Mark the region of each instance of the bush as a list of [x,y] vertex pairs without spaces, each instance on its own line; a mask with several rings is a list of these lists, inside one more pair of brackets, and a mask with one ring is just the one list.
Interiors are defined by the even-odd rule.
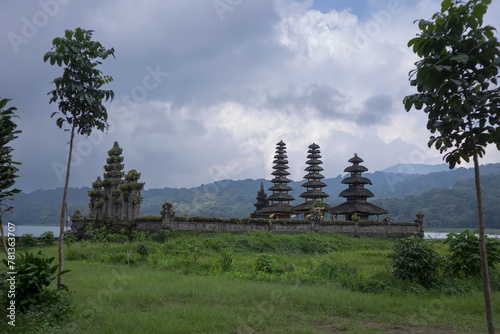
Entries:
[[171,231],[163,230],[162,231],[153,233],[149,238],[151,240],[156,242],[163,243],[167,241],[171,235],[172,233]]
[[[45,256],[40,251],[35,255],[30,252],[25,252],[25,254],[19,253],[15,265],[15,270],[16,302],[18,310],[23,311],[36,308],[41,305],[49,305],[57,303],[67,290],[67,288],[59,289],[50,289],[51,282],[60,274],[57,274],[58,265],[51,265],[55,257],[49,258]],[[2,288],[8,288],[9,281],[6,280],[10,277],[6,272],[2,274]],[[6,271],[13,271],[9,265],[8,260],[2,260],[9,270]],[[68,270],[61,272],[61,274],[68,272]],[[8,294],[2,294],[5,296]]]
[[31,234],[23,234],[20,239],[19,242],[22,246],[31,247],[35,246],[38,242],[38,239]]
[[[448,234],[445,243],[449,244],[448,269],[455,274],[463,274],[466,276],[480,275],[481,271],[479,244],[479,239],[477,235],[478,230],[471,231],[469,230],[465,230],[459,234],[455,233]],[[487,255],[488,266],[490,269],[494,269],[495,264],[500,262],[500,241],[485,236],[486,249]]]
[[143,257],[143,258],[148,256],[149,254],[149,250],[146,244],[139,244],[135,246],[135,248],[136,252]]
[[76,236],[75,235],[72,231],[66,231],[65,233],[64,231],[64,236],[63,240],[66,245],[68,246],[76,242],[77,240]]
[[258,254],[255,260],[255,267],[257,271],[268,273],[268,274],[273,273],[274,269],[274,260],[271,255],[267,254]]
[[219,262],[220,262],[221,268],[223,271],[227,271],[230,270],[230,269],[233,264],[234,260],[232,251],[229,249],[227,249],[221,252],[222,257]]
[[410,281],[416,279],[423,287],[429,287],[439,275],[442,263],[441,256],[431,248],[431,246],[424,240],[415,236],[400,239],[395,242],[393,248],[394,252],[392,265],[393,273],[397,278]]
[[129,240],[129,239],[126,235],[120,234],[111,233],[106,235],[106,240],[109,242],[123,243]]
[[53,245],[55,240],[54,233],[51,231],[47,231],[41,234],[39,239],[44,245],[49,246]]

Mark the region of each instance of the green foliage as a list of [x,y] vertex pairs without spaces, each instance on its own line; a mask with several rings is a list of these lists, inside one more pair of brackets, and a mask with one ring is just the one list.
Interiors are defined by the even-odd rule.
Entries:
[[270,255],[261,253],[256,256],[255,261],[255,268],[257,271],[266,273],[270,274],[274,272],[275,270],[275,263],[274,258]]
[[75,234],[70,231],[66,231],[64,234],[64,243],[68,246],[69,246],[77,241]]
[[105,241],[107,240],[106,235],[107,235],[106,228],[107,227],[99,227],[101,228],[97,228],[89,230],[89,232],[92,236],[92,240],[95,242],[100,242]]
[[28,247],[32,247],[38,244],[38,239],[31,234],[27,233],[28,234],[24,234],[20,237],[19,242],[22,245]]
[[103,101],[111,100],[115,97],[113,91],[100,89],[103,85],[112,81],[112,77],[105,75],[96,67],[102,63],[99,59],[105,59],[110,55],[114,57],[114,48],[106,49],[99,42],[91,41],[93,31],[76,28],[75,31],[66,30],[63,38],[54,38],[52,51],[46,53],[43,58],[44,62],[49,61],[51,65],[56,64],[60,67],[65,64],[63,76],[54,79],[55,89],[50,92],[50,103],[59,101],[59,112],[54,112],[52,116],[59,114],[57,125],[62,129],[64,121],[75,128],[79,134],[90,135],[94,127],[103,132],[108,126],[106,108],[102,105]]
[[135,251],[144,258],[145,256],[146,258],[149,254],[149,250],[146,244],[145,244],[142,243],[135,246]]
[[106,235],[106,240],[110,242],[123,243],[129,240],[129,239],[126,235],[122,234],[112,233],[110,233]]
[[22,131],[16,130],[17,126],[12,119],[18,116],[14,115],[15,107],[11,107],[4,109],[9,100],[10,99],[0,99],[0,213],[11,209],[11,206],[5,205],[4,200],[13,200],[13,195],[21,191],[18,189],[11,189],[14,184],[17,177],[18,168],[15,166],[20,164],[20,163],[12,161],[12,153],[13,149],[10,145],[11,141],[17,138],[17,135]]
[[50,246],[54,244],[55,239],[54,235],[52,231],[46,231],[40,235],[39,239],[42,243],[42,244],[46,246]]
[[[56,273],[58,266],[52,264],[54,257],[49,258],[45,256],[40,251],[36,254],[28,252],[18,254],[15,264],[15,283],[16,285],[15,298],[17,306],[20,311],[24,311],[30,309],[34,309],[41,304],[45,306],[58,303],[62,295],[68,290],[65,286],[63,289],[55,289],[51,288],[52,281],[58,276],[69,271],[63,271],[59,274]],[[3,289],[8,288],[7,285],[9,276],[6,272],[2,274],[2,279]],[[6,267],[10,269],[8,261],[4,259],[3,261]],[[1,295],[6,296],[6,294]]]
[[494,34],[495,28],[491,26],[483,26],[483,17],[491,0],[470,0],[466,2],[459,0],[443,0],[442,11],[433,15],[431,20],[419,20],[420,35],[410,40],[408,44],[421,59],[416,64],[416,69],[410,72],[410,84],[416,87],[419,93],[405,97],[404,104],[407,111],[414,107],[428,114],[427,128],[433,133],[427,145],[434,146],[442,153],[447,152],[444,157],[451,169],[463,160],[469,162],[475,151],[481,157],[485,152],[485,147],[490,143],[495,143],[500,150],[500,116],[498,112],[500,108],[500,91],[497,86],[500,63],[500,45]]
[[234,260],[233,253],[231,249],[226,249],[221,252],[221,258],[219,262],[220,262],[221,268],[223,271],[227,271],[230,270],[234,262]]
[[439,276],[442,264],[441,256],[431,248],[430,244],[422,239],[414,236],[398,239],[394,244],[394,250],[392,266],[394,275],[397,278],[405,280],[417,280],[423,287],[430,287],[435,280]]
[[173,233],[169,230],[161,230],[163,231],[153,233],[149,238],[151,240],[156,242],[163,243],[167,241],[172,234]]
[[[445,242],[449,245],[448,264],[450,271],[454,274],[462,274],[469,276],[480,275],[481,271],[479,244],[479,239],[477,236],[478,230],[471,231],[469,230],[465,230],[460,233],[449,233]],[[498,263],[500,263],[500,241],[485,236],[487,259],[490,270]]]

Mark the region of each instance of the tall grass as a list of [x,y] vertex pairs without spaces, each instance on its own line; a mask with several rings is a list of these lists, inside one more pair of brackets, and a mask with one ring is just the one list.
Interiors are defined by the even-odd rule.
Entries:
[[[65,248],[67,263],[65,267],[72,271],[65,275],[64,282],[71,289],[75,313],[71,322],[51,328],[51,333],[293,333],[326,333],[337,332],[358,333],[431,332],[441,330],[456,333],[485,333],[484,307],[478,281],[447,280],[443,285],[434,289],[426,289],[413,282],[398,281],[391,277],[388,268],[393,241],[377,239],[356,239],[335,235],[276,235],[271,233],[227,234],[208,235],[167,233],[162,242],[142,241],[125,244],[102,242],[80,242]],[[15,328],[8,327],[4,321],[0,326],[0,332],[25,333],[44,332],[21,323]],[[494,310],[500,310],[499,282],[493,290]],[[40,247],[43,253],[53,257],[57,252],[56,247]],[[434,242],[440,252],[447,251],[442,242]],[[264,262],[264,266],[257,265],[257,258]],[[258,269],[270,267],[270,272]],[[224,257],[228,266],[223,269]]]

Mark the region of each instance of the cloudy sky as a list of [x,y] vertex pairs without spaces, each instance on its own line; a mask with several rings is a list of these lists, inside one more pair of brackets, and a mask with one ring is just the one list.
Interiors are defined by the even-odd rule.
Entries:
[[[114,47],[116,57],[105,60],[100,70],[115,79],[107,88],[115,90],[116,99],[107,105],[110,131],[76,138],[70,187],[88,186],[102,174],[108,151],[116,140],[123,149],[125,170],[137,169],[146,188],[191,187],[224,179],[271,178],[272,162],[277,141],[283,140],[287,146],[291,178],[298,181],[303,178],[308,145],[314,142],[321,146],[326,178],[341,174],[355,152],[362,157],[370,171],[382,170],[398,163],[442,163],[439,153],[427,147],[426,115],[420,111],[405,112],[402,103],[403,97],[416,92],[408,83],[408,74],[417,58],[405,45],[418,31],[415,19],[428,18],[441,7],[439,0],[202,0],[121,0],[98,1],[50,0],[29,1],[5,0],[0,3],[0,97],[12,99],[8,106],[18,107],[20,136],[15,142],[14,160],[22,162],[17,187],[25,191],[62,187],[68,150],[69,133],[58,128],[50,116],[58,107],[49,103],[48,92],[53,89],[52,79],[62,74],[62,69],[43,62],[43,55],[50,50],[53,38],[64,35],[64,30],[79,27],[95,31],[93,37],[108,48]],[[500,28],[500,1],[495,1],[487,13],[487,23]],[[500,153],[491,146],[481,163],[500,162]]]

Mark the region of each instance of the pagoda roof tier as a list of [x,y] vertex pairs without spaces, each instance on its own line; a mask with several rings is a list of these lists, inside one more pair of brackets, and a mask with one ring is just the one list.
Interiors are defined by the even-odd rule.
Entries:
[[370,197],[374,197],[374,195],[370,190],[363,188],[348,188],[344,190],[339,194],[339,197],[346,197],[344,198],[353,197],[360,197],[365,198]]
[[280,183],[268,188],[268,190],[273,191],[293,191],[293,188],[283,183]]
[[282,176],[278,176],[271,180],[272,183],[289,183],[292,181],[287,178]]
[[355,185],[360,184],[372,184],[371,180],[370,180],[367,178],[357,175],[355,176],[347,177],[342,180],[341,183],[344,184],[351,184]]
[[291,213],[292,206],[288,204],[272,204],[257,211],[258,214],[263,214],[282,213]]
[[273,162],[273,164],[288,164],[288,160],[283,158],[284,159],[275,159]]
[[271,195],[266,198],[270,201],[292,201],[296,199],[292,196],[288,194],[284,193],[276,193]]
[[318,153],[308,154],[307,157],[309,159],[322,158],[322,157],[319,153],[318,151]]
[[[307,203],[302,203],[296,206],[292,207],[292,211],[295,212],[308,212],[314,209],[314,202],[305,202]],[[331,206],[325,203],[323,205],[324,210],[328,211],[331,207]]]
[[310,146],[309,144],[309,148],[312,149],[318,149],[320,146],[314,143],[313,142]]
[[328,186],[324,183],[320,181],[314,180],[310,181],[309,181],[301,185],[303,187],[310,188],[314,188],[324,187]]
[[[291,174],[285,170],[277,170],[271,173],[271,174],[275,176],[286,176]],[[272,180],[271,182],[273,182]]]
[[324,163],[320,160],[316,160],[310,159],[312,160],[309,160],[305,163],[308,165],[316,165]]
[[329,197],[329,195],[321,191],[317,191],[312,190],[305,192],[300,195],[298,195],[302,198],[310,198],[312,199],[325,198]]
[[[285,159],[289,157],[285,154],[287,152],[285,151],[283,152],[282,152],[279,154],[274,155],[274,159],[284,160]],[[275,152],[278,153],[280,152]]]
[[332,214],[347,214],[347,215],[356,213],[361,214],[374,215],[387,214],[387,211],[371,203],[367,202],[345,202],[341,204],[330,209],[329,212]]
[[358,164],[360,163],[365,161],[359,157],[358,157],[357,153],[355,153],[353,158],[352,158],[347,161],[354,164]]
[[344,169],[344,172],[356,173],[357,172],[365,172],[369,170],[365,167],[361,165],[352,165],[354,166],[350,166]]
[[321,179],[325,178],[324,176],[319,173],[310,173],[306,175],[305,174],[304,179]]
[[289,166],[285,164],[277,164],[271,168],[275,169],[289,169]]
[[306,166],[305,171],[321,171],[325,170],[321,167],[317,165],[312,165],[307,167]]

